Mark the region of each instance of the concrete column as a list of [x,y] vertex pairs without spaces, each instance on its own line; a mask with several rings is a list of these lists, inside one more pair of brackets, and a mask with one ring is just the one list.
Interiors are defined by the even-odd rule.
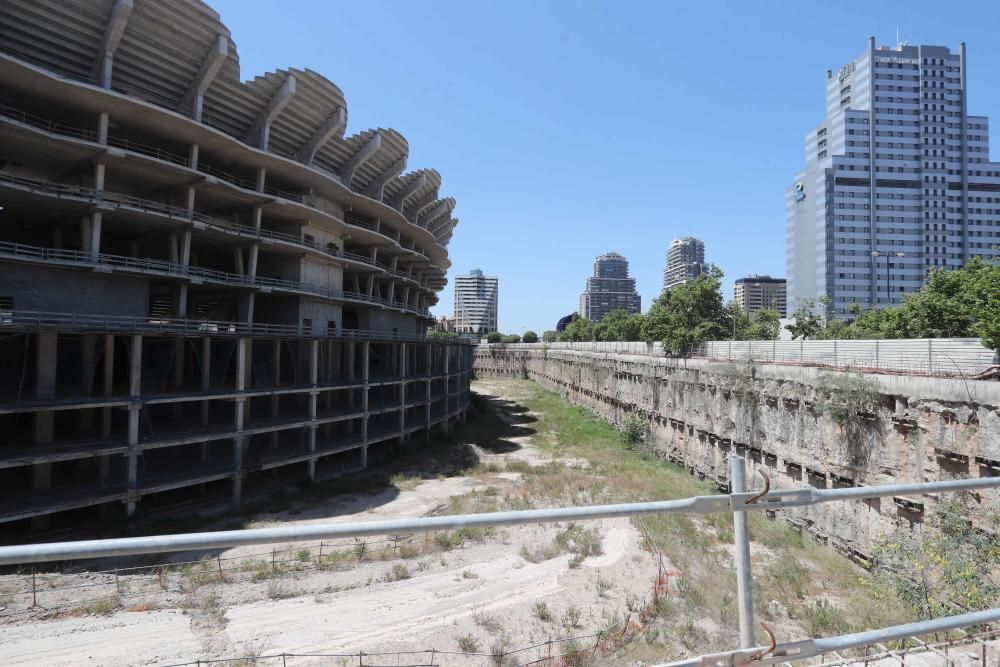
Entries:
[[266,169],[262,167],[257,169],[255,187],[258,192],[263,192],[264,190],[266,179]]
[[[281,340],[275,340],[273,344],[274,363],[273,372],[273,384],[275,389],[279,386],[281,374]],[[277,394],[271,395],[271,404],[272,420],[276,421],[278,419],[280,410],[280,400]],[[279,441],[279,433],[273,430],[271,434],[272,444],[272,448],[277,449]]]
[[[317,408],[318,392],[315,388],[318,383],[319,341],[313,339],[310,343],[310,376],[309,381],[313,388],[309,395],[309,413],[310,419],[314,421],[317,417]],[[316,437],[317,425],[314,423],[310,425],[308,437],[308,453],[313,454],[316,450]],[[315,458],[308,459],[307,475],[309,480],[314,482],[316,474],[316,462]]]
[[395,295],[395,281],[389,281],[388,301],[391,303],[394,301]]
[[444,360],[443,364],[444,382],[444,397],[443,416],[444,420],[442,423],[445,433],[449,430],[449,416],[448,418],[450,399],[450,377],[449,373],[450,357],[450,345],[443,345]]
[[[200,389],[203,395],[208,393],[210,389],[211,349],[211,338],[207,336],[201,340],[201,360],[202,370],[200,382]],[[204,400],[200,402],[200,418],[202,426],[207,426],[209,419],[209,409],[210,405],[208,400]],[[199,448],[200,462],[204,464],[208,462],[208,442],[206,441],[200,444]]]
[[100,252],[102,224],[102,212],[98,211],[94,211],[91,216],[90,229],[89,227],[90,237],[88,250],[91,254],[93,260],[96,261]]
[[370,343],[366,341],[361,344],[362,354],[361,353],[362,362],[362,380],[363,384],[362,399],[362,410],[363,414],[362,425],[362,442],[361,463],[362,467],[367,467],[368,430],[369,376],[369,367]]
[[[80,372],[81,382],[81,390],[84,396],[90,396],[95,372],[96,335],[84,334],[81,338]],[[94,411],[89,409],[79,410],[79,427],[81,431],[89,431],[93,426]]]
[[188,167],[194,170],[197,170],[199,161],[200,152],[200,148],[198,144],[192,144],[189,148],[188,161]]
[[238,314],[241,322],[252,324],[253,322],[255,296],[253,292],[243,295],[239,299],[239,312]]
[[184,362],[185,346],[185,339],[181,337],[174,338],[174,357],[173,384],[175,389],[179,389],[183,387],[185,376],[185,366]]
[[[237,433],[233,445],[234,472],[233,477],[232,502],[237,505],[241,502],[243,477],[242,464],[246,446],[246,438],[243,433],[246,410],[245,397],[241,396],[235,399],[235,408],[234,429]],[[250,340],[246,338],[240,338],[237,344],[236,357],[235,390],[241,393],[245,391],[248,368],[248,358],[250,347]]]
[[262,207],[258,206],[255,206],[252,211],[252,224],[258,236],[262,226]]
[[186,191],[185,202],[185,206],[188,216],[192,216],[194,212],[195,204],[195,199],[196,191],[193,186],[189,186]]
[[[35,398],[41,400],[51,400],[55,398],[56,373],[57,369],[57,334],[49,332],[36,334],[37,346],[35,364],[35,379],[36,387]],[[54,433],[54,412],[45,410],[36,412],[34,416],[34,444],[41,445],[52,443]],[[32,466],[32,490],[46,490],[51,488],[51,463],[43,463]]]
[[236,247],[233,252],[234,252],[234,263],[237,274],[241,275],[245,275],[243,253],[242,248]]
[[168,236],[168,257],[170,262],[174,264],[179,264],[179,254],[178,237],[176,233],[172,232]]
[[176,317],[183,319],[187,319],[187,311],[189,286],[186,284],[180,284],[177,288],[176,311]]
[[134,515],[138,496],[138,455],[139,427],[141,412],[141,377],[142,355],[142,335],[132,335],[131,340],[129,375],[129,394],[130,398],[128,420],[127,485],[126,514],[130,517]]
[[[113,392],[114,362],[114,348],[115,338],[113,334],[105,335],[105,346],[103,364],[103,397],[110,398]],[[111,431],[111,417],[112,413],[111,408],[103,408],[102,421],[102,438],[109,438]]]
[[373,294],[374,288],[374,273],[369,273],[367,281],[367,294],[370,298]]
[[[114,335],[104,335],[104,353],[103,362],[102,395],[106,398],[111,398],[113,391],[114,363]],[[101,409],[102,418],[101,433],[101,439],[110,439],[112,410],[109,406]],[[99,470],[100,480],[102,487],[108,483],[110,475],[110,456],[102,455],[99,461]]]
[[97,142],[102,145],[107,145],[108,140],[109,114],[105,112],[98,113],[98,123]]
[[103,191],[105,187],[106,169],[106,164],[99,162],[95,163],[94,178],[94,190],[98,191],[99,193]]
[[255,244],[249,250],[248,274],[251,280],[256,279],[259,253],[259,245]]
[[431,413],[432,371],[432,359],[433,345],[428,343],[423,345],[425,352],[425,373],[426,379],[425,388],[425,396],[426,400],[425,407],[425,440],[430,440]]
[[406,385],[407,347],[405,343],[400,343],[399,374],[401,380],[400,387],[400,410],[399,414],[400,434],[400,442],[404,441],[405,431],[405,419]]

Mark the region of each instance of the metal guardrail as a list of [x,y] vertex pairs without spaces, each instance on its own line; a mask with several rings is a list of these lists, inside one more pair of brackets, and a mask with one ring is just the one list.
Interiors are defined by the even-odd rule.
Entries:
[[[309,248],[328,256],[358,262],[381,269],[387,273],[411,282],[424,289],[432,290],[427,284],[404,272],[392,269],[364,255],[344,251],[339,248],[322,247],[314,240],[298,235],[249,226],[221,219],[167,204],[104,190],[100,191],[82,186],[69,186],[53,182],[16,176],[0,171],[0,181],[45,192],[47,194],[79,196],[95,200],[163,214],[199,222],[212,229],[243,236],[273,240]],[[239,186],[254,189],[252,184]],[[5,115],[1,107],[0,115]],[[158,151],[150,147],[149,151]]]
[[393,301],[355,291],[332,289],[319,285],[284,279],[245,275],[166,261],[83,251],[55,249],[16,243],[0,242],[0,255],[27,261],[47,263],[71,264],[83,266],[110,266],[144,273],[152,271],[166,274],[180,278],[197,278],[231,286],[255,288],[267,287],[316,295],[335,300],[343,300],[381,305],[392,309],[426,316],[430,312],[399,301]]
[[30,330],[53,329],[84,331],[178,334],[271,337],[337,338],[376,341],[402,341],[454,343],[469,343],[460,339],[438,339],[420,335],[374,330],[344,329],[318,336],[300,326],[265,323],[250,323],[172,318],[97,315],[55,312],[0,310],[0,329]]
[[754,493],[740,490],[746,465],[742,457],[732,456],[730,464],[734,493],[661,501],[400,519],[338,524],[299,525],[212,532],[23,545],[0,547],[0,566],[236,547],[249,545],[389,535],[473,527],[502,526],[675,513],[734,513],[736,558],[742,648],[671,663],[671,667],[732,667],[736,665],[766,665],[799,660],[844,649],[1000,620],[1000,608],[828,638],[803,640],[766,646],[755,645],[752,629],[753,608],[748,533],[744,513],[828,502],[899,495],[1000,488],[1000,478],[985,478],[833,489],[806,488],[771,490],[767,484],[762,492]]

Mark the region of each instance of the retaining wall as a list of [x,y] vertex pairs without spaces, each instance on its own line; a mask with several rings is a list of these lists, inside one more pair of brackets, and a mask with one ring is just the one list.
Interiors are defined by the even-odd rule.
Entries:
[[[840,372],[810,367],[699,359],[675,359],[648,353],[638,346],[621,353],[594,349],[590,343],[554,348],[541,344],[515,347],[478,346],[473,369],[478,376],[528,377],[617,426],[633,411],[649,421],[651,446],[662,456],[688,469],[691,473],[728,488],[728,454],[733,451],[747,457],[752,488],[760,488],[759,468],[769,475],[773,488],[810,486],[827,488],[1000,475],[1000,382]],[[868,558],[874,538],[898,525],[919,531],[939,499],[930,497],[898,497],[862,501],[842,502],[781,510],[786,520],[856,558]],[[866,410],[837,411],[835,401],[868,393],[874,399]],[[992,492],[962,493],[964,503],[997,503],[1000,494]]]

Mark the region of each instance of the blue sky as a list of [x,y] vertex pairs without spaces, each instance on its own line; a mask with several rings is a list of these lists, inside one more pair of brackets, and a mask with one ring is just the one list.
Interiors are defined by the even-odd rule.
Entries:
[[460,223],[449,246],[453,266],[435,314],[452,314],[451,277],[477,267],[500,277],[500,328],[504,331],[550,330],[560,316],[573,312],[596,255],[615,250],[628,258],[646,309],[660,292],[666,247],[674,236],[693,235],[705,239],[707,259],[724,269],[727,297],[734,279],[749,273],[785,274],[784,189],[804,162],[803,136],[823,117],[825,69],[835,69],[864,51],[869,34],[880,44],[894,44],[897,31],[912,44],[969,45],[969,113],[1000,117],[1000,46],[1000,2],[962,2],[963,11],[940,12],[941,2],[655,2],[368,0],[362,2],[209,0],[230,28],[240,56],[243,79],[283,66],[311,67],[342,88],[349,105],[348,134],[378,126],[401,130],[410,143],[409,168],[434,167],[443,174],[442,196],[455,196]]

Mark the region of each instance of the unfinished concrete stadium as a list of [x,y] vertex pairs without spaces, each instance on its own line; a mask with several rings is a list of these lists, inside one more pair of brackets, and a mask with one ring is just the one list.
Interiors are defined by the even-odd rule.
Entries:
[[280,69],[241,83],[236,48],[215,10],[196,0],[8,0],[0,5],[0,424],[0,536],[48,535],[120,516],[175,510],[206,502],[240,502],[249,489],[352,472],[367,465],[369,450],[462,418],[469,400],[471,348],[463,343],[426,340],[429,312],[445,282],[455,200],[439,197],[440,175],[430,168],[405,173],[408,141],[391,128],[344,135],[347,107],[340,89],[312,70]]

